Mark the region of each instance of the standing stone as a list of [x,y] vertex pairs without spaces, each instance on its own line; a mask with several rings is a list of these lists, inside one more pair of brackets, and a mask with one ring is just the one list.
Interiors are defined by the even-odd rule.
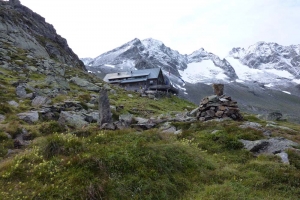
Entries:
[[214,90],[214,94],[218,96],[222,96],[223,94],[224,88],[224,84],[213,84],[212,86]]
[[107,93],[105,89],[101,88],[99,94],[99,119],[98,123],[100,127],[105,123],[111,123],[112,121],[112,116],[110,108],[110,105]]

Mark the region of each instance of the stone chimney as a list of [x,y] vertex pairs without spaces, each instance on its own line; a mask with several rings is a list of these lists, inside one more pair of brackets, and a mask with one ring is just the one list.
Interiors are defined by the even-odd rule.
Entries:
[[214,90],[214,94],[218,96],[222,96],[224,92],[224,84],[213,84],[212,86]]

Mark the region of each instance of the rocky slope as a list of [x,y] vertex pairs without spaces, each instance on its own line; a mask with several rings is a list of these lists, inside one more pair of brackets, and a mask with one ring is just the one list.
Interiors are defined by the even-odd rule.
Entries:
[[53,26],[45,21],[45,18],[34,12],[28,8],[20,4],[20,1],[16,0],[12,0],[8,1],[0,1],[0,53],[2,61],[10,61],[11,59],[10,55],[21,49],[27,53],[26,57],[35,57],[47,59],[53,59],[65,64],[84,69],[84,64],[80,61],[78,57],[69,47],[66,40],[56,33],[56,31]]

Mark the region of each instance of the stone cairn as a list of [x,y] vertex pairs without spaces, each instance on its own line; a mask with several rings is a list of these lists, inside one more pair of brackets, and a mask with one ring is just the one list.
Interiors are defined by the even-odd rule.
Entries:
[[215,95],[209,96],[202,99],[198,108],[197,114],[197,118],[201,121],[205,121],[213,119],[228,118],[228,117],[234,120],[243,120],[243,118],[239,111],[239,109],[237,105],[237,102],[232,100],[230,96],[227,96],[223,94],[224,86],[223,84],[213,84],[213,87]]

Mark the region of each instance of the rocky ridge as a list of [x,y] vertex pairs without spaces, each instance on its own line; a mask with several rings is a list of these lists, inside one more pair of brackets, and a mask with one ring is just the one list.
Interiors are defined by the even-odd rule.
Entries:
[[190,55],[182,55],[177,51],[170,48],[166,46],[160,41],[151,38],[140,40],[137,38],[121,46],[103,54],[99,56],[94,59],[89,58],[83,59],[87,67],[91,71],[96,72],[100,71],[106,73],[114,71],[126,70],[131,69],[140,69],[160,67],[166,74],[170,72],[170,73],[180,77],[179,70],[183,71],[187,68],[189,63],[198,62],[205,60],[210,60],[218,67],[224,70],[227,76],[233,80],[237,78],[233,68],[230,65],[225,59],[221,59],[217,56],[202,49],[194,52]]
[[11,0],[9,1],[0,1],[0,41],[1,45],[0,52],[2,62],[6,62],[10,60],[12,54],[16,53],[16,51],[21,49],[27,52],[26,56],[30,58],[35,57],[47,59],[53,59],[65,64],[85,69],[84,65],[78,57],[67,44],[67,40],[58,35],[55,29],[51,24],[47,23],[43,17],[24,6],[17,0]]

